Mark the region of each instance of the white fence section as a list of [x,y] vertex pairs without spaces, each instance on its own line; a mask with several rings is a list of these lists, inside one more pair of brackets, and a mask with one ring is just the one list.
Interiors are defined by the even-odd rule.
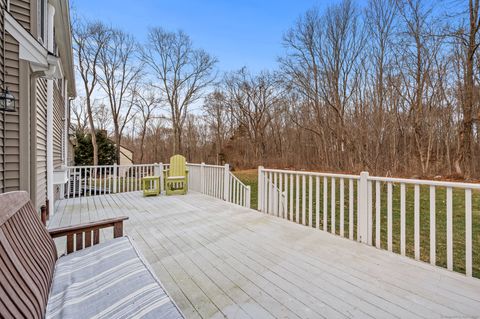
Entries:
[[[63,198],[73,198],[106,194],[137,191],[143,190],[142,178],[146,176],[160,176],[160,187],[162,191],[164,190],[163,171],[169,167],[169,164],[161,164],[119,165],[91,166],[75,166],[67,167],[69,179]],[[246,207],[250,207],[251,192],[250,187],[244,184],[230,172],[228,163],[224,166],[201,164],[194,164],[188,163],[188,184],[189,190],[198,192],[236,204]]]
[[[480,224],[480,185],[476,184],[379,177],[370,176],[366,171],[358,175],[330,174],[313,172],[266,169],[259,167],[258,174],[258,210],[270,214],[344,237],[419,260],[472,276],[480,277],[480,262],[473,263],[474,247],[480,250],[480,235],[478,231]],[[478,232],[472,235],[472,229]]]

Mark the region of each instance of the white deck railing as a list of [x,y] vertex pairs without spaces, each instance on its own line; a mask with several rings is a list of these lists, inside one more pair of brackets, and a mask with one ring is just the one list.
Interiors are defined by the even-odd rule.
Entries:
[[[480,266],[472,264],[472,211],[475,206],[475,218],[478,225],[480,185],[476,184],[379,177],[370,176],[366,171],[358,175],[330,174],[313,172],[266,169],[259,167],[258,174],[258,210],[270,214],[354,240],[404,255],[471,276],[473,265],[478,273]],[[476,205],[472,205],[472,198],[476,199]],[[479,233],[474,238],[477,245]]]
[[[67,167],[67,175],[69,179],[64,190],[63,198],[74,198],[115,193],[137,191],[143,190],[142,178],[146,176],[160,176],[160,183],[161,191],[164,191],[163,171],[169,167],[169,164],[161,164],[117,165],[85,166],[73,166]],[[251,188],[243,183],[230,172],[228,163],[224,166],[201,164],[192,164],[187,164],[188,170],[188,184],[189,190],[195,191],[239,205],[250,208]]]

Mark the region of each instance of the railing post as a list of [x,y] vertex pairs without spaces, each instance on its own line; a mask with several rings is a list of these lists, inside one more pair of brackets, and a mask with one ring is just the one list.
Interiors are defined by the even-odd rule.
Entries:
[[201,185],[200,190],[201,188],[201,193],[205,194],[205,163],[203,162],[201,163],[200,174],[200,179]]
[[246,207],[249,208],[251,207],[251,187],[252,186],[248,185],[246,187]]
[[224,201],[229,201],[229,191],[230,171],[229,164],[225,164],[224,169],[224,192],[223,197]]
[[358,241],[364,243],[368,243],[368,182],[369,172],[361,172],[360,177],[358,191],[358,217],[357,215],[358,221]]
[[257,210],[259,211],[263,211],[263,198],[264,194],[263,175],[263,171],[264,167],[263,166],[259,166],[258,169],[258,178],[257,182],[258,188],[258,197]]
[[160,193],[162,193],[164,189],[164,176],[163,172],[164,170],[163,163],[158,164],[156,163],[155,162],[154,171],[154,176],[159,176],[159,178],[160,186],[159,184]]
[[117,163],[114,163],[113,168],[113,192],[114,194],[117,193]]

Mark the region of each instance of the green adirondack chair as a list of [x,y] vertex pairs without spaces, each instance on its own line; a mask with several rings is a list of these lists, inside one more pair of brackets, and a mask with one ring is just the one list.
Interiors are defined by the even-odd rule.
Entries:
[[166,195],[182,194],[183,195],[187,193],[188,187],[188,170],[186,166],[186,162],[185,158],[181,155],[175,155],[170,158],[170,165],[169,169],[164,170],[164,179],[165,183]]

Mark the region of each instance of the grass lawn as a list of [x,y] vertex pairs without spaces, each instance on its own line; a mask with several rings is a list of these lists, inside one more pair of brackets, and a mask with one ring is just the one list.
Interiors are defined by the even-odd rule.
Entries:
[[[453,265],[454,271],[465,273],[465,191],[458,189],[453,189]],[[446,188],[436,187],[435,201],[436,207],[436,265],[446,268]],[[420,186],[420,259],[426,262],[430,260],[430,199],[428,186]],[[472,192],[472,241],[473,276],[480,278],[480,192]],[[413,258],[414,254],[414,186],[407,185],[406,190],[406,255]],[[400,254],[400,185],[394,183],[392,197],[392,230],[393,251]],[[244,183],[251,186],[251,207],[257,210],[258,194],[258,170],[251,170],[237,171],[233,173]],[[387,184],[381,183],[381,234],[380,241],[382,249],[387,249]],[[335,234],[340,234],[340,206],[339,183],[337,178],[336,183],[336,206],[335,210],[336,220]],[[345,212],[344,216],[345,234],[348,238],[348,181],[345,180],[344,198]],[[330,232],[331,188],[331,183],[329,179],[327,200],[328,206],[328,229]],[[373,189],[373,228],[372,241],[375,246],[375,183]],[[313,177],[312,211],[315,212],[317,201],[315,197],[316,183]],[[323,181],[321,177],[321,195],[318,202],[321,213],[323,210]],[[307,179],[306,217],[308,222],[308,207],[309,199]],[[354,207],[354,224],[356,227],[356,203]],[[320,212],[320,226],[323,227],[323,218]],[[302,201],[300,195],[300,213],[302,209]],[[354,202],[356,202],[356,187],[355,186]],[[315,216],[313,212],[312,217],[315,226]],[[300,189],[302,184],[300,178]]]

